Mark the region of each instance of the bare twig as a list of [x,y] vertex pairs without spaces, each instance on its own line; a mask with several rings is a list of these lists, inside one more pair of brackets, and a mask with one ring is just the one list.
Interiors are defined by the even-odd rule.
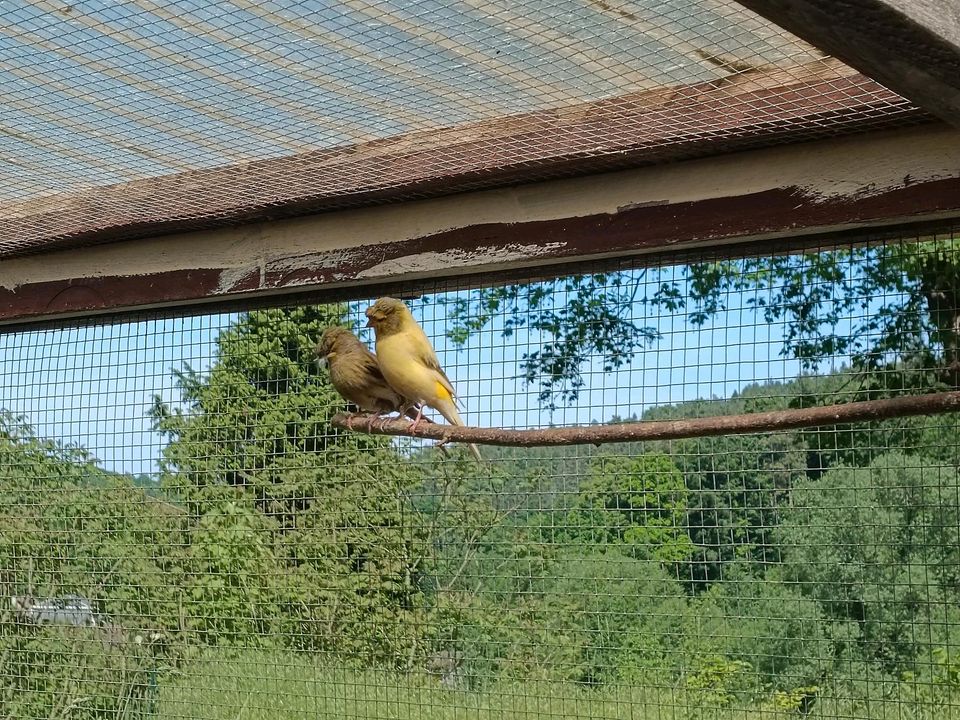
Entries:
[[448,581],[439,591],[444,594],[451,592],[467,568],[469,564],[478,553],[479,542],[496,527],[500,526],[502,522],[520,508],[522,501],[518,501],[513,507],[501,511],[494,508],[493,519],[476,528],[472,536],[465,542],[461,562]]
[[[506,446],[552,446],[677,439],[732,434],[741,434],[870,421],[909,416],[960,412],[960,391],[919,395],[810,408],[670,421],[653,421],[531,430],[516,430],[496,428],[461,427],[440,424],[422,425],[412,432],[408,420],[390,420],[371,430],[376,434],[404,436],[444,441]],[[366,416],[340,413],[332,417],[331,424],[339,428],[367,433]]]

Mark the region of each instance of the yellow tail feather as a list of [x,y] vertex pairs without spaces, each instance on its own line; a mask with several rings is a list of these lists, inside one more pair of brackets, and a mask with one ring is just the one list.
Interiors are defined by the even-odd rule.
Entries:
[[[449,423],[458,426],[463,426],[464,424],[455,405],[447,391],[447,398],[443,398],[434,406]],[[471,443],[469,447],[472,453],[478,462],[482,462],[482,457],[476,445]]]

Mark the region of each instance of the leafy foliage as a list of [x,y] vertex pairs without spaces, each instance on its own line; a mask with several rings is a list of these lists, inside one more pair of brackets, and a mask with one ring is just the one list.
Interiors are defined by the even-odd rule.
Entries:
[[[328,419],[344,405],[316,364],[313,349],[322,329],[341,320],[342,311],[334,306],[252,311],[219,336],[217,360],[206,375],[188,369],[177,374],[186,408],[170,407],[157,400],[154,411],[157,426],[170,440],[164,451],[163,485],[189,507],[193,524],[185,550],[192,628],[207,642],[249,642],[251,638],[281,640],[297,647],[338,652],[362,662],[387,662],[406,657],[413,638],[407,628],[418,622],[422,603],[418,562],[424,540],[423,529],[409,524],[412,515],[406,491],[419,479],[409,465],[397,459],[387,440],[359,434],[332,432]],[[381,627],[378,637],[370,636],[370,626]]]
[[95,602],[103,612],[130,628],[143,632],[176,629],[178,597],[169,579],[176,576],[175,562],[158,549],[178,546],[186,529],[182,509],[168,502],[147,496],[127,478],[101,471],[86,452],[36,438],[29,427],[10,415],[0,415],[0,559],[0,586],[14,594],[49,596],[77,593]]
[[[4,717],[64,717],[89,718],[113,716],[144,706],[149,673],[171,661],[168,639],[178,628],[177,570],[174,549],[182,542],[185,527],[182,510],[135,487],[130,479],[100,470],[85,451],[41,439],[19,418],[0,412],[0,585],[3,601],[0,620],[0,713]],[[97,627],[37,628],[14,615],[8,599],[13,596],[57,597],[70,594],[82,595],[96,606],[100,619]],[[162,642],[142,642],[143,638],[162,638]]]
[[0,646],[2,653],[0,692],[0,713],[6,718],[75,718],[79,720],[100,720],[104,718],[147,716],[156,701],[156,678],[162,659],[153,645],[127,638],[114,642],[105,641],[102,631],[94,628],[52,627],[39,628],[24,627],[7,616],[0,618]]
[[539,383],[541,401],[552,406],[556,399],[573,403],[584,383],[581,367],[586,357],[593,355],[601,358],[604,371],[608,372],[628,364],[637,349],[659,338],[659,332],[651,326],[638,326],[631,317],[633,306],[642,285],[643,276],[624,273],[612,273],[569,277],[558,281],[555,287],[538,284],[493,287],[477,290],[470,299],[457,298],[450,302],[452,320],[450,336],[459,345],[501,317],[505,317],[500,328],[503,337],[509,338],[522,329],[538,334],[543,339],[540,348],[525,354],[521,362],[522,374],[527,383]]
[[[524,380],[540,387],[540,400],[548,407],[575,401],[583,384],[582,369],[592,358],[600,358],[606,371],[624,366],[641,347],[660,338],[658,329],[633,320],[637,307],[648,307],[652,312],[685,313],[691,325],[702,326],[727,309],[728,298],[746,295],[746,303],[768,323],[784,327],[783,355],[798,359],[805,371],[814,372],[829,358],[850,356],[856,365],[873,370],[897,358],[918,366],[936,369],[939,377],[953,387],[960,383],[960,240],[933,241],[853,248],[826,252],[748,257],[736,260],[711,261],[681,266],[577,276],[546,283],[483,288],[451,303],[451,339],[460,343],[497,320],[500,333],[508,338],[522,328],[537,334],[543,349],[525,354],[520,362]],[[650,294],[640,294],[645,284],[657,288]]]
[[[670,458],[662,454],[646,454],[627,456],[603,453],[592,458],[590,475],[581,490],[577,506],[564,520],[573,532],[568,532],[569,541],[576,543],[583,540],[583,535],[589,535],[592,542],[616,543],[622,546],[621,551],[640,557],[679,561],[689,556],[694,548],[684,528],[689,494],[681,472]],[[606,537],[597,538],[598,530]]]
[[623,676],[625,652],[631,629],[643,618],[669,605],[672,597],[683,603],[681,587],[664,572],[659,563],[628,558],[613,550],[602,555],[560,556],[548,565],[543,581],[515,598],[506,612],[487,613],[482,622],[492,647],[482,648],[480,654],[487,657],[495,656],[496,676],[573,681],[590,685],[614,682]]
[[[794,484],[804,478],[808,452],[798,432],[773,434],[717,436],[653,444],[663,452],[667,452],[682,473],[688,492],[685,526],[695,547],[678,569],[693,589],[702,590],[721,577],[724,565],[739,559],[751,559],[763,564],[779,561],[779,550],[770,534],[780,521],[780,509]],[[669,420],[692,417],[767,411],[786,408],[796,389],[787,385],[766,384],[749,386],[728,401],[699,401],[655,408],[644,414],[644,420]]]
[[937,619],[944,607],[956,607],[960,585],[960,545],[957,541],[957,529],[960,525],[960,482],[956,468],[940,465],[912,456],[889,452],[865,468],[837,467],[818,479],[801,484],[794,492],[791,508],[777,534],[786,551],[785,574],[790,581],[798,583],[808,597],[815,599],[829,616],[853,629],[857,654],[888,669],[908,666],[918,655],[933,651],[925,637],[902,631],[906,627],[935,625],[941,628],[936,643],[953,643],[947,634],[960,618],[954,611],[947,623]]

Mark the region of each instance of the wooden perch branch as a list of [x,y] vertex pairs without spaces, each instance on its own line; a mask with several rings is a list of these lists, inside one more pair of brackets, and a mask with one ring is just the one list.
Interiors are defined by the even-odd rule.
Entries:
[[337,428],[388,435],[413,437],[443,441],[505,446],[554,446],[676,439],[731,434],[741,434],[870,421],[919,415],[960,412],[960,391],[941,393],[791,410],[668,421],[653,421],[530,430],[468,427],[423,423],[412,433],[409,420],[389,420],[375,423],[372,430],[368,430],[369,416],[340,413],[332,417],[331,424]]

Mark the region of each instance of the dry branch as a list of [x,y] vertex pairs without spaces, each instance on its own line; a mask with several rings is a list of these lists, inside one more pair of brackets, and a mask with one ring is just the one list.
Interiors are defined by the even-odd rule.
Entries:
[[340,413],[334,416],[331,422],[334,427],[356,431],[436,440],[506,446],[553,446],[675,439],[773,431],[878,420],[919,415],[960,412],[960,391],[940,393],[791,410],[668,421],[653,421],[531,430],[518,430],[495,428],[461,427],[437,424],[422,424],[412,433],[410,420],[390,420],[376,423],[372,430],[368,430],[369,416]]

